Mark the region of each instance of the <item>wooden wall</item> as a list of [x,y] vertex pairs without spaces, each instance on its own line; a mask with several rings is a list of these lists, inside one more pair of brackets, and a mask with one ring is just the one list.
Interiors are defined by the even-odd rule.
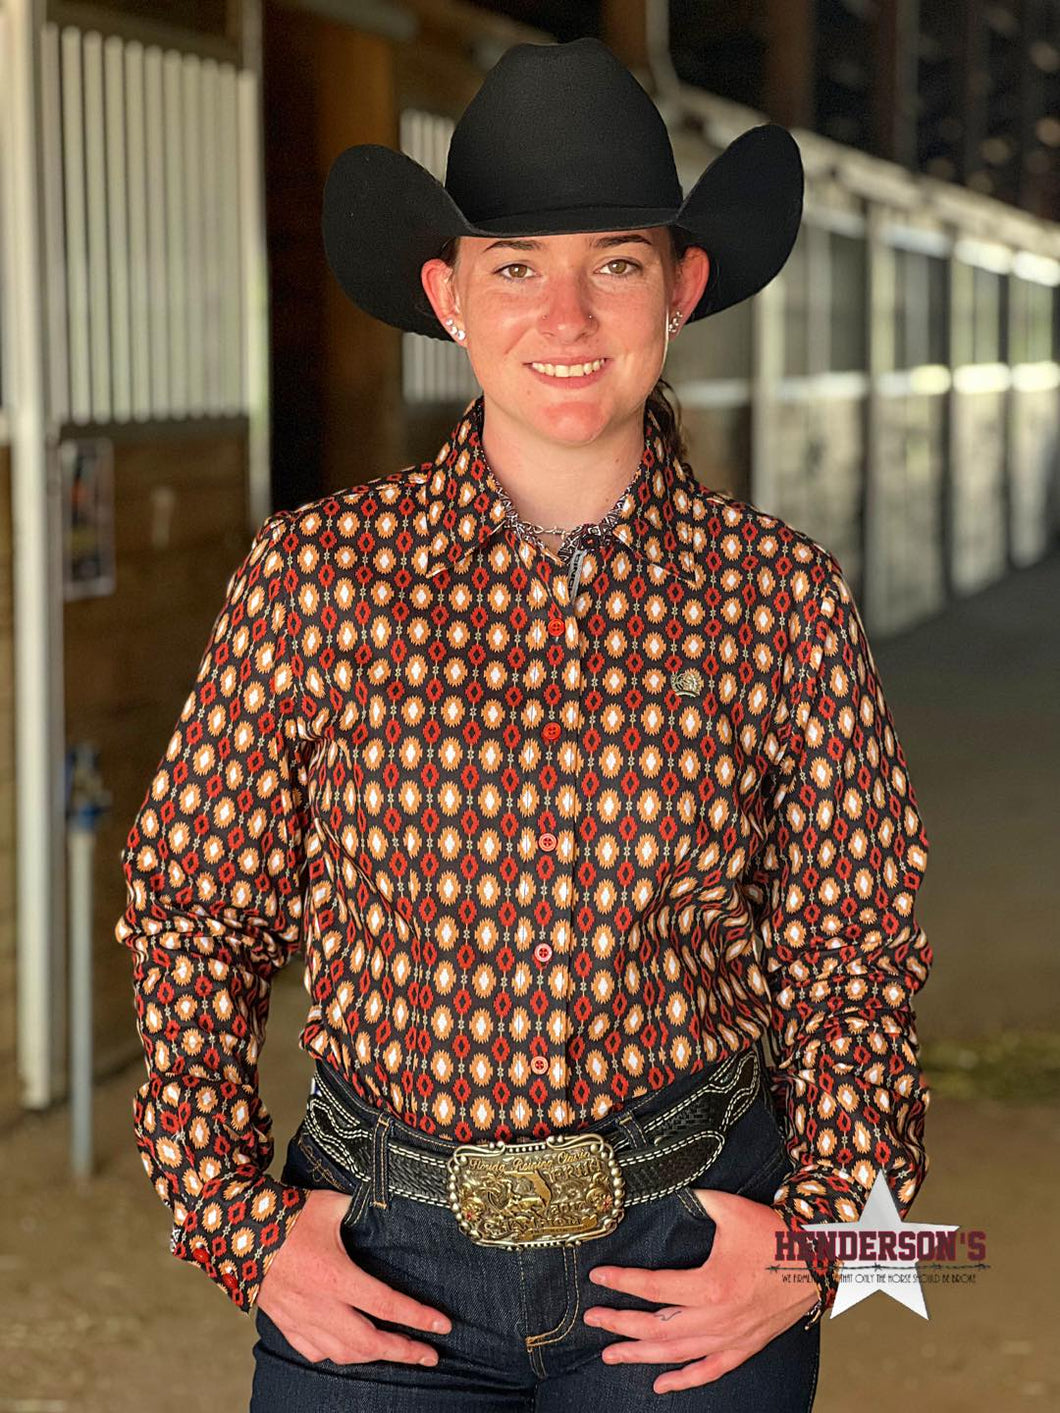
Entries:
[[330,165],[343,149],[355,143],[372,142],[398,147],[397,114],[394,103],[392,46],[385,39],[360,33],[316,15],[272,5],[264,10],[265,199],[269,258],[273,492],[276,507],[291,508],[330,491],[356,484],[401,464],[400,335],[352,305],[327,267],[321,232],[322,193]]
[[125,905],[125,885],[119,862],[120,850],[191,687],[229,578],[248,549],[252,532],[246,521],[246,435],[238,421],[229,429],[208,431],[196,423],[150,435],[138,429],[114,440],[117,584],[113,595],[67,602],[64,615],[66,743],[89,739],[98,746],[100,774],[114,801],[97,834],[94,876],[95,1046],[96,1073],[104,1073],[137,1052],[129,952],[114,937],[114,926]]

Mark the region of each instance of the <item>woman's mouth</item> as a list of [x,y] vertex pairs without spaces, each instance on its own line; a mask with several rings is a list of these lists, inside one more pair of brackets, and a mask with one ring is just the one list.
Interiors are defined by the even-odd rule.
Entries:
[[610,361],[607,357],[578,363],[558,364],[547,362],[532,362],[527,365],[537,376],[550,382],[570,387],[587,385],[598,379]]

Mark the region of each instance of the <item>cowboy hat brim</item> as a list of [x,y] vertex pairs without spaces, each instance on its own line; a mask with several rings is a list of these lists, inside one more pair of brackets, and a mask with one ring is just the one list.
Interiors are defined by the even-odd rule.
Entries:
[[422,264],[438,256],[446,240],[456,236],[526,236],[673,225],[711,257],[709,284],[687,322],[716,313],[753,295],[777,274],[789,256],[801,222],[804,180],[800,152],[792,135],[780,125],[767,123],[743,132],[712,161],[678,207],[579,207],[470,223],[443,184],[407,154],[376,144],[359,144],[342,151],[329,171],[323,194],[322,229],[327,261],[344,292],[357,306],[391,326],[439,339],[450,339],[430,305],[420,279]]

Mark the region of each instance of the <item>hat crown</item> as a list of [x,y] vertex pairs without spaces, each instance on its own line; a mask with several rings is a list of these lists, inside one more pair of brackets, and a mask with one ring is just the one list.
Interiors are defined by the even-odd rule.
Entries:
[[491,69],[455,127],[449,147],[445,187],[472,225],[501,220],[588,207],[643,208],[647,214],[682,205],[682,193],[668,131],[659,110],[641,85],[600,40],[585,38],[562,44],[518,44],[509,49]]

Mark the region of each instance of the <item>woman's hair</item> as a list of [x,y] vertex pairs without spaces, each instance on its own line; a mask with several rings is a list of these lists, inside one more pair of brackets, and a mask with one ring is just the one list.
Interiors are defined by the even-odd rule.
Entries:
[[[646,400],[648,406],[653,412],[660,426],[664,441],[671,455],[681,461],[686,461],[688,455],[681,415],[680,403],[672,387],[664,378],[660,377]],[[671,257],[675,264],[681,259],[691,240],[671,224],[667,229],[669,233]],[[452,269],[456,264],[461,236],[448,238],[438,256]]]

